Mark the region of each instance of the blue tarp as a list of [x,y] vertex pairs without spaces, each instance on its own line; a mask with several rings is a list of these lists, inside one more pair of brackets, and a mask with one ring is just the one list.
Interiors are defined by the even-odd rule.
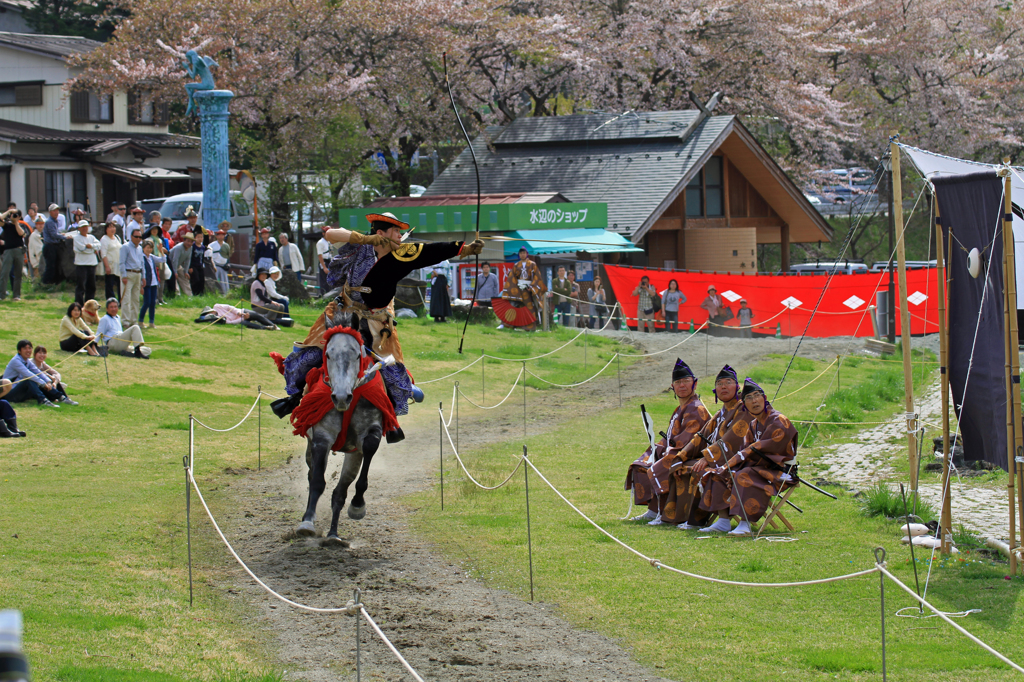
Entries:
[[505,242],[504,249],[505,259],[515,259],[520,248],[525,245],[531,255],[573,252],[603,253],[616,252],[643,252],[622,235],[600,228],[567,228],[550,230],[525,230],[508,232],[505,236],[512,240]]

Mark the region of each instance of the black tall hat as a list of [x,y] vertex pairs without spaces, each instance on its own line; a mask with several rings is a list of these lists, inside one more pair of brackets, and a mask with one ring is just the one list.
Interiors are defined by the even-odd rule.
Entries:
[[688,377],[696,378],[690,367],[685,362],[678,358],[677,359],[672,372],[672,381],[674,382],[677,380]]
[[736,372],[733,368],[726,364],[720,371],[716,377],[716,382],[721,379],[726,378],[730,378],[739,383],[738,376]]
[[764,390],[751,378],[747,377],[744,382],[741,395],[741,399],[745,399],[749,395],[756,393],[761,393],[762,395],[766,395]]

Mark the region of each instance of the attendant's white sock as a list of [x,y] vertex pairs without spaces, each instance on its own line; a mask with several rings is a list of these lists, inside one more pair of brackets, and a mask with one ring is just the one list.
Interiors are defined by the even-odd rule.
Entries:
[[700,529],[704,532],[729,532],[731,527],[731,523],[729,518],[720,518],[715,523],[710,526]]
[[750,526],[748,521],[744,520],[739,522],[737,526],[730,534],[739,535],[744,535],[750,533]]

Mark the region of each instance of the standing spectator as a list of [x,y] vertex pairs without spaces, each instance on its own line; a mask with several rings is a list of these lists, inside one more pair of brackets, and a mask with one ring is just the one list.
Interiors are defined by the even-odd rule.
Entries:
[[230,223],[225,220],[214,234],[216,241],[212,242],[208,249],[215,271],[216,282],[221,295],[227,295],[229,288],[229,282],[228,278],[227,267],[231,253],[231,246],[226,240],[227,232],[224,228],[225,224],[230,227]]
[[33,230],[28,240],[28,254],[30,270],[33,281],[41,280],[42,276],[42,268],[46,262],[42,259],[43,249],[43,231],[45,223],[45,218],[37,213],[32,224]]
[[289,306],[290,300],[288,296],[278,293],[276,289],[276,283],[281,279],[282,275],[281,269],[275,266],[270,269],[268,278],[264,283],[270,299],[284,306],[283,313],[289,313]]
[[106,217],[105,222],[109,223],[112,222],[117,226],[120,233],[120,237],[124,240],[125,215],[125,205],[121,202],[115,201],[111,203],[111,211]]
[[566,270],[564,266],[558,266],[556,278],[552,282],[552,289],[553,295],[554,311],[560,313],[560,324],[567,325],[566,317],[569,313],[570,305],[568,300],[571,295],[571,284],[566,276]]
[[430,297],[431,295],[429,314],[436,322],[445,323],[447,317],[452,316],[452,311],[448,287],[448,280],[445,272],[449,264],[447,260],[435,266],[430,275],[431,280]]
[[476,305],[484,307],[491,307],[491,300],[500,296],[500,285],[497,276],[491,272],[491,267],[488,262],[484,262],[481,266],[481,272],[477,284]]
[[747,305],[746,299],[741,299],[737,315],[739,322],[741,338],[752,338],[752,321],[755,315],[751,309]]
[[86,301],[82,308],[81,316],[87,325],[98,326],[100,320],[99,313],[100,308],[98,302],[94,298]]
[[[160,305],[164,305],[163,294],[163,283],[165,279],[164,272],[166,267],[166,261],[169,250],[169,243],[168,238],[164,237],[162,228],[159,222],[155,223],[150,223],[147,228],[149,235],[143,240],[143,249],[148,241],[153,245],[153,249],[152,253],[157,256],[162,256],[163,260],[159,262],[159,267],[156,268],[156,278],[158,283],[155,291],[156,299],[156,303]],[[154,211],[153,214],[159,217],[159,213]],[[143,277],[143,288],[145,285],[145,277]],[[143,289],[143,298],[145,298],[145,290]]]
[[196,230],[198,222],[198,215],[190,204],[184,212],[186,223],[180,224],[175,234],[175,241],[180,243],[183,239],[185,233],[192,233],[195,240]]
[[579,326],[580,316],[579,303],[581,296],[579,284],[576,281],[576,276],[574,268],[567,271],[567,277],[570,283],[571,288],[570,305],[569,326],[575,328]]
[[60,214],[58,204],[50,204],[48,208],[49,216],[44,225],[43,240],[43,257],[45,261],[45,273],[42,279],[42,284],[55,285],[64,279],[61,270],[61,245],[65,239],[72,239],[75,235],[64,235],[64,217]]
[[119,273],[120,253],[123,243],[117,235],[117,224],[109,221],[105,226],[105,234],[100,240],[100,255],[102,262],[102,269],[104,277],[105,293],[106,298],[118,298],[120,291],[120,280]]
[[[125,355],[134,355],[135,357],[149,359],[151,351],[149,347],[144,346],[144,339],[139,325],[133,325],[126,330],[123,330],[120,316],[118,314],[119,306],[116,299],[108,299],[106,303],[106,313],[100,321],[97,332],[100,340],[112,351]],[[134,351],[132,354],[131,349],[134,343]]]
[[321,228],[325,236],[320,239],[316,244],[316,250],[318,262],[318,275],[321,297],[325,296],[328,291],[328,283],[327,276],[329,271],[328,267],[332,257],[331,250],[331,244],[326,238],[326,234],[330,227],[325,224]]
[[587,294],[590,302],[589,306],[590,328],[597,329],[603,327],[603,319],[604,305],[606,301],[606,294],[603,286],[603,282],[600,275],[595,274],[592,288],[588,290]]
[[135,229],[130,235],[130,242],[123,245],[120,250],[119,257],[119,274],[121,278],[121,303],[124,308],[126,320],[135,320],[138,316],[141,291],[141,278],[143,254],[141,247],[142,236],[139,229]]
[[262,268],[257,269],[257,277],[252,283],[250,289],[250,300],[251,304],[255,310],[270,320],[275,320],[284,309],[283,305],[272,300],[270,297],[265,283],[269,276],[269,272]]
[[[29,226],[34,228],[36,220],[39,215],[38,210],[38,206],[35,202],[31,202],[29,206],[26,214],[25,215],[25,221]],[[44,221],[45,223],[45,216]]]
[[270,232],[269,228],[264,227],[260,231],[260,235],[261,241],[256,244],[254,251],[254,258],[257,269],[264,269],[268,271],[273,266],[278,264],[278,246],[269,240]]
[[[154,256],[154,242],[147,239],[143,245],[142,273],[143,303],[138,318],[139,327],[142,327],[144,314],[149,311],[149,329],[155,328],[154,320],[157,298],[160,287],[160,270],[156,265],[166,263],[166,256],[162,255]],[[160,254],[164,253],[162,244],[159,244]]]
[[74,259],[76,279],[75,301],[82,304],[87,300],[95,298],[96,280],[96,269],[99,262],[98,254],[101,248],[101,244],[89,231],[91,226],[88,220],[82,220],[77,223],[78,233],[73,237]]
[[6,398],[13,385],[10,380],[0,379],[0,438],[26,437],[26,433],[18,429],[16,413]]
[[662,293],[663,308],[667,330],[671,332],[679,332],[678,317],[679,305],[686,302],[686,298],[679,289],[678,280],[672,279],[669,283],[668,289]]
[[305,269],[304,260],[297,245],[291,243],[287,233],[282,232],[279,236],[279,246],[278,253],[281,268],[285,270],[291,270],[298,274],[303,273]]
[[657,295],[647,276],[643,276],[640,281],[638,287],[633,290],[632,296],[638,297],[637,313],[638,321],[638,331],[651,332],[655,332],[653,297]]
[[707,333],[714,334],[716,326],[721,326],[725,321],[721,311],[724,306],[722,298],[718,296],[714,285],[709,285],[707,289],[707,296],[700,306],[708,312],[708,326]]
[[24,402],[31,398],[36,399],[39,405],[49,407],[60,407],[55,403],[62,402],[71,405],[78,405],[57,390],[55,384],[39,372],[30,362],[33,346],[31,341],[22,339],[17,344],[17,354],[8,362],[2,377],[11,381],[13,385],[6,399],[10,402]]
[[[154,225],[158,226],[162,226],[162,217],[159,211],[151,211],[148,217],[148,225],[152,226]],[[166,237],[166,234],[160,235]],[[163,232],[163,228],[161,227],[161,228]]]
[[6,299],[7,293],[6,289],[9,278],[11,279],[13,300],[20,301],[21,294],[22,266],[24,260],[25,246],[25,240],[28,235],[21,221],[21,213],[16,208],[0,214],[2,222],[2,232],[0,232],[0,245],[3,249],[0,258],[0,300]]
[[125,231],[128,236],[124,241],[128,242],[133,231],[137,229],[144,237],[148,232],[144,225],[144,210],[138,206],[134,205],[131,207],[130,218],[125,225]]
[[[194,235],[194,241],[189,252],[188,270],[190,283],[191,296],[202,296],[205,292],[205,247],[202,242],[202,238],[198,235]],[[202,229],[200,226],[196,229]]]
[[172,279],[177,283],[177,288],[183,296],[192,296],[188,270],[191,259],[194,238],[191,232],[187,232],[182,235],[182,240],[171,249],[169,260],[172,273]]
[[85,347],[89,355],[98,356],[95,342],[96,336],[85,322],[82,315],[82,306],[76,302],[69,304],[66,315],[61,321],[58,337],[61,350],[74,353]]
[[73,234],[77,234],[77,226],[80,221],[86,218],[84,210],[77,208],[71,212],[71,217],[66,228],[66,231]]

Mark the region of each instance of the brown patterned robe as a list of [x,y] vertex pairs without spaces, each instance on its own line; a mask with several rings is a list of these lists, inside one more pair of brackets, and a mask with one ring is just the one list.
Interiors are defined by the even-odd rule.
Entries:
[[768,510],[771,497],[777,494],[785,483],[786,468],[783,463],[795,459],[798,445],[798,432],[789,419],[766,403],[765,410],[751,421],[742,451],[735,458],[743,460],[733,465],[733,473],[738,490],[734,490],[727,471],[723,478],[728,481],[729,494],[727,499],[729,515],[744,518],[752,523],[761,519]]
[[652,480],[648,473],[652,466],[663,458],[667,451],[671,457],[681,444],[686,443],[700,428],[705,420],[701,419],[701,414],[708,415],[698,395],[694,394],[685,406],[676,408],[673,412],[666,432],[669,436],[668,442],[664,437],[656,443],[652,454],[650,447],[628,467],[624,489],[634,491],[634,503],[640,505],[647,504],[650,510],[658,512],[664,496],[654,495]]
[[[741,400],[737,397],[726,403],[695,440],[694,449],[703,448],[701,455],[709,464],[698,481],[689,476],[689,470],[680,472],[680,476],[685,475],[689,477],[688,488],[695,495],[700,494],[700,504],[693,509],[694,522],[701,522],[708,519],[710,512],[717,512],[729,506],[728,499],[731,493],[731,481],[728,473],[716,474],[710,465],[722,466],[746,445],[746,439],[755,418],[747,412]],[[699,492],[702,485],[703,491]]]
[[[517,261],[506,276],[505,289],[502,297],[508,300],[516,307],[524,307],[531,311],[537,319],[541,320],[541,308],[543,296],[546,291],[546,286],[538,265],[528,258],[526,261]],[[536,328],[536,323],[522,328],[527,331],[531,331]],[[523,287],[518,286],[521,280],[531,282]]]
[[683,408],[679,408],[674,412],[673,417],[682,409],[682,413],[675,421],[676,430],[670,439],[665,454],[647,470],[652,499],[648,504],[649,508],[660,514],[664,523],[678,524],[684,522],[689,515],[692,502],[685,485],[680,487],[674,471],[682,466],[688,457],[694,439],[699,439],[697,435],[711,420],[710,414],[698,396],[694,394]]

